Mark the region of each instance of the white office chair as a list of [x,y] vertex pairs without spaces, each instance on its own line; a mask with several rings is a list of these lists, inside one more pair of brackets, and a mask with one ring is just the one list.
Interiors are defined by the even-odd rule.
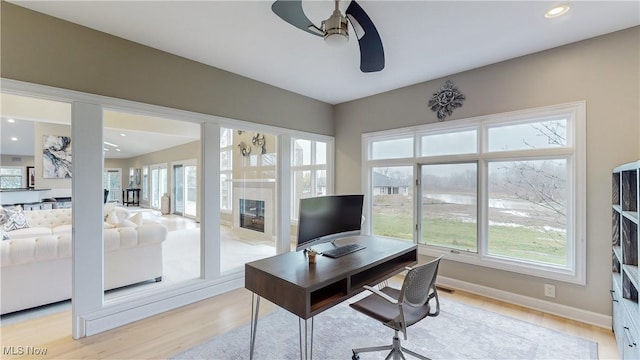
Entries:
[[[400,330],[404,335],[405,341],[407,337],[406,328],[429,316],[437,316],[440,311],[440,306],[435,282],[441,257],[430,262],[409,269],[400,290],[386,286],[382,290],[368,286],[364,287],[373,293],[349,306],[368,316],[381,322],[395,331],[392,344],[383,346],[353,349],[352,360],[358,360],[360,352],[368,352],[390,350],[386,359],[405,359],[403,351],[420,359],[429,360],[429,358],[402,347],[398,334]],[[435,309],[432,308],[431,300],[435,300]]]

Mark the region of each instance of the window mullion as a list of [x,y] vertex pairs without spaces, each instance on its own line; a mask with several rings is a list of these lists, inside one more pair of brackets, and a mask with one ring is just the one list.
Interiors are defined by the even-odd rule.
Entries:
[[423,198],[421,182],[422,176],[422,170],[420,165],[417,161],[414,165],[414,196],[413,200],[414,206],[414,243],[421,244],[423,231],[422,228],[422,216],[423,218],[422,201]]
[[487,162],[482,157],[478,160],[477,167],[478,171],[477,194],[477,239],[478,253],[481,258],[487,255],[488,247],[488,213],[489,209],[488,204],[488,179]]

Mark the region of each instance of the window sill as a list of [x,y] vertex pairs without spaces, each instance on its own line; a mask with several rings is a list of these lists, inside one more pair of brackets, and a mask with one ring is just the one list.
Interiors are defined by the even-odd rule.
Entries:
[[433,257],[444,256],[444,259],[457,262],[499,270],[538,277],[545,279],[554,280],[581,285],[586,285],[586,281],[585,277],[570,271],[570,269],[541,264],[521,262],[509,259],[492,256],[482,256],[478,254],[464,251],[454,252],[448,249],[438,248],[421,244],[418,245],[419,254]]

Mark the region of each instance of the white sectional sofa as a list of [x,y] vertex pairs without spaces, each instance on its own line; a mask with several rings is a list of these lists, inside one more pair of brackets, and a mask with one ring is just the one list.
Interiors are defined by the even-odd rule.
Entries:
[[[27,228],[7,231],[8,240],[3,240],[1,246],[1,290],[0,315],[71,298],[71,284],[72,224],[71,209],[28,210],[23,213],[28,224]],[[162,224],[134,217],[129,219],[127,210],[115,208],[106,218],[104,232],[104,264],[105,274],[104,285],[106,290],[150,280],[161,281],[163,272],[162,263],[162,244],[167,238],[167,228]],[[120,220],[116,220],[115,213],[118,213]]]

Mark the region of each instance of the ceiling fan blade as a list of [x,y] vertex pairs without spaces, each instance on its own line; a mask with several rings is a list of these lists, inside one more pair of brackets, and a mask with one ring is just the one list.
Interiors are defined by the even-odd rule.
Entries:
[[310,21],[305,14],[302,7],[302,0],[276,0],[271,7],[273,12],[286,22],[300,29],[317,36],[323,36],[323,32]]
[[355,0],[352,0],[346,11],[346,14],[352,25],[358,39],[360,49],[361,59],[360,68],[362,72],[374,72],[381,71],[385,65],[384,51],[381,39],[375,26],[364,10],[357,4]]

